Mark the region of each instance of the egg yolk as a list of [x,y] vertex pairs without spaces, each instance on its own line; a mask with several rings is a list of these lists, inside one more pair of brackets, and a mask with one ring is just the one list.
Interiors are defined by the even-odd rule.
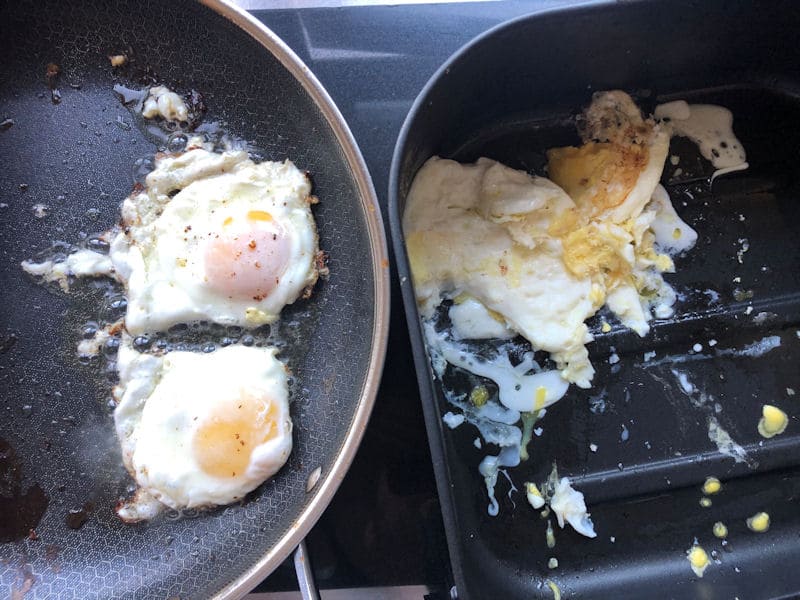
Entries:
[[266,397],[259,397],[243,392],[240,397],[220,403],[215,412],[204,420],[195,433],[193,439],[193,454],[198,465],[203,472],[213,477],[222,478],[232,478],[242,475],[249,465],[254,448],[278,436],[278,412],[276,404]]
[[269,296],[279,283],[288,265],[291,251],[291,244],[287,232],[273,221],[271,215],[264,211],[250,211],[248,215],[249,231],[225,232],[229,217],[223,224],[223,231],[208,241],[205,252],[205,275],[208,285],[217,292],[231,298],[260,301]]

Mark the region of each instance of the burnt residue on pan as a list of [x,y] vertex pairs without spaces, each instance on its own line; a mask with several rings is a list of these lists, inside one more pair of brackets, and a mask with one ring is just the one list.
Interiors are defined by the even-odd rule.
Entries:
[[90,514],[94,511],[94,504],[91,502],[86,502],[80,509],[70,509],[67,514],[66,521],[68,527],[75,530],[80,529],[89,518]]
[[6,542],[18,540],[28,537],[38,524],[48,505],[49,500],[43,489],[36,482],[26,487],[24,481],[22,465],[13,447],[5,440],[0,438],[0,542]]

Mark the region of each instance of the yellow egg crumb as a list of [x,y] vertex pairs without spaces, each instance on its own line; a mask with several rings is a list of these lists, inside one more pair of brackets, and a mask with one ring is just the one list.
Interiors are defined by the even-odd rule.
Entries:
[[611,331],[611,326],[607,322],[603,321],[601,328],[602,332],[607,333]]
[[655,264],[659,271],[673,271],[675,267],[672,258],[665,254],[661,254],[656,257]]
[[489,393],[486,387],[482,385],[480,385],[473,388],[470,393],[470,401],[474,406],[479,407],[485,405],[489,397]]
[[788,424],[788,418],[786,413],[777,407],[765,403],[762,408],[762,417],[759,422],[758,426],[758,430],[761,435],[767,439],[784,432]]
[[759,512],[746,520],[747,526],[752,532],[762,533],[767,531],[770,526],[770,517],[768,513],[764,512]]
[[687,551],[687,558],[689,561],[692,569],[698,577],[702,578],[705,570],[709,564],[709,558],[705,550],[700,545],[694,544],[691,549]]
[[525,484],[526,488],[526,493],[530,494],[537,497],[543,497],[538,487],[535,483],[528,482]]
[[706,508],[711,507],[712,503],[711,499],[706,497],[702,497],[699,502],[700,506]]
[[709,495],[715,494],[719,492],[722,488],[720,480],[715,477],[709,476],[705,481],[702,489],[704,494]]
[[728,530],[724,523],[720,522],[716,522],[713,526],[713,532],[714,536],[721,539],[726,538],[728,534]]
[[110,55],[109,57],[110,63],[112,67],[120,67],[126,64],[128,60],[127,56],[123,54],[116,55]]
[[593,305],[598,306],[602,305],[605,300],[605,293],[602,287],[596,284],[592,284],[589,295],[589,298]]

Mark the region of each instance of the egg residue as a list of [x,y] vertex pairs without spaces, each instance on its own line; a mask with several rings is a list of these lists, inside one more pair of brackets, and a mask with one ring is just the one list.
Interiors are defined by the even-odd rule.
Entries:
[[715,537],[722,539],[726,538],[728,534],[728,529],[726,525],[722,522],[715,522],[712,531]]
[[[187,105],[179,95],[165,86],[161,85],[150,88],[147,96],[144,101],[142,108],[142,117],[149,119],[160,117],[168,121],[179,122],[184,122],[188,120],[189,113]],[[114,66],[112,58],[112,65]]]
[[[590,538],[596,537],[596,533],[585,503],[584,495],[572,487],[570,480],[566,477],[559,477],[555,464],[548,478],[540,487],[530,482],[524,483],[527,502],[534,508],[538,510],[548,504],[550,509],[555,513],[559,526],[563,529],[566,523],[570,524],[576,532]],[[548,521],[547,535],[548,545],[551,548],[555,546],[555,540],[550,522]]]
[[83,248],[70,253],[61,260],[49,259],[39,262],[32,260],[22,261],[21,266],[24,271],[47,282],[56,282],[64,292],[69,292],[70,278],[75,277],[95,277],[108,276],[113,273],[113,266],[109,256]]
[[712,177],[712,179],[723,174],[748,168],[745,149],[733,132],[733,116],[730,110],[720,106],[699,104],[691,105],[681,99],[657,106],[654,113],[655,117],[663,122],[666,128],[673,135],[687,137],[697,145],[703,157],[710,161],[717,170]]
[[[227,504],[240,499],[278,471],[287,459],[292,447],[292,423],[289,415],[287,374],[274,349],[242,346],[228,346],[209,353],[175,351],[162,356],[140,353],[133,349],[129,338],[124,338],[118,354],[119,384],[114,390],[118,403],[114,415],[116,430],[121,445],[124,464],[147,499],[151,498],[173,509],[192,508]],[[142,510],[135,498],[121,507],[121,516],[152,512],[152,507]]]
[[758,424],[758,430],[762,437],[771,438],[784,432],[788,425],[788,417],[786,413],[773,405],[766,404],[762,406],[762,416]]
[[550,506],[556,515],[559,525],[563,529],[566,521],[579,533],[590,538],[597,537],[585,503],[584,495],[572,487],[568,478],[562,477],[558,483],[550,500]]
[[747,527],[752,531],[758,533],[766,532],[769,528],[771,522],[769,514],[765,512],[759,512],[746,520]]
[[525,484],[526,496],[528,503],[535,509],[539,509],[543,507],[545,503],[545,500],[541,492],[535,483],[527,482]]
[[710,563],[708,555],[704,549],[696,543],[687,551],[687,558],[690,563],[692,569],[696,576],[702,578],[706,569]]
[[713,476],[709,476],[705,481],[702,487],[703,493],[709,495],[716,494],[720,492],[722,488],[720,480]]

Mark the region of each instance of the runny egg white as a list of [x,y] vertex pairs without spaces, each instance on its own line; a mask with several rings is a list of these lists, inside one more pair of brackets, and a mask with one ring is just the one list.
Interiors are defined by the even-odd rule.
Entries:
[[126,199],[122,208],[122,229],[112,242],[110,256],[117,277],[123,281],[128,293],[126,328],[132,334],[164,330],[175,324],[203,320],[222,324],[255,327],[276,320],[281,309],[309,291],[318,278],[318,238],[310,205],[315,202],[307,175],[289,161],[253,163],[244,151],[213,152],[198,142],[192,142],[185,153],[161,156],[146,180],[146,186]]
[[292,450],[292,424],[289,412],[286,370],[271,348],[228,346],[209,353],[175,351],[162,356],[140,353],[133,349],[129,338],[123,340],[118,359],[120,382],[115,391],[118,402],[114,416],[117,435],[120,441],[124,464],[141,489],[134,500],[122,506],[118,511],[125,521],[151,517],[153,511],[147,505],[154,500],[173,509],[193,508],[227,504],[241,499],[282,467]]

